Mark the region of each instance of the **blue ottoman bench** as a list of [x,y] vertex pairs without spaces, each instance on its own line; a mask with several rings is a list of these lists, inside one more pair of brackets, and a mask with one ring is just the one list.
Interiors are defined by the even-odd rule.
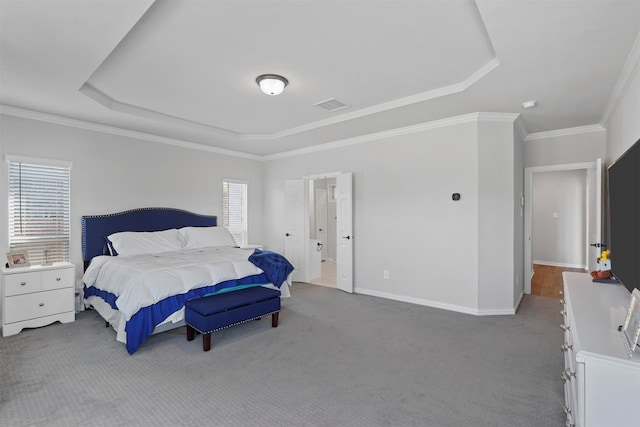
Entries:
[[277,327],[280,308],[280,291],[263,287],[252,287],[205,297],[193,299],[186,302],[185,307],[185,321],[187,325],[187,341],[193,341],[196,331],[203,333],[203,351],[209,351],[211,347],[211,332],[212,332],[272,314],[272,327]]

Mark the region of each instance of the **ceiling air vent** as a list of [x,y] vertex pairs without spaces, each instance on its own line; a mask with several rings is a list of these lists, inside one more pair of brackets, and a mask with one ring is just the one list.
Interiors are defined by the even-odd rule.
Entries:
[[324,109],[330,112],[333,112],[348,107],[348,105],[337,99],[333,98],[316,103],[314,105]]

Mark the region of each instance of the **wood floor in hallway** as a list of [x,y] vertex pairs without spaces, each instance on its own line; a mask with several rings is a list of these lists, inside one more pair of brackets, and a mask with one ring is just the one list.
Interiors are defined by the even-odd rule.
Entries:
[[534,273],[531,282],[531,294],[536,295],[555,298],[559,297],[559,293],[563,288],[562,271],[586,272],[584,269],[569,268],[535,264],[533,265]]

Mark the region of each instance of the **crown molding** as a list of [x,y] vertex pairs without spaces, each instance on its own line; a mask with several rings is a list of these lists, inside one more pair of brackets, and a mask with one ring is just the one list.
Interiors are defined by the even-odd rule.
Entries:
[[0,114],[35,120],[54,124],[120,136],[170,145],[231,156],[245,158],[255,160],[262,160],[262,156],[224,149],[191,142],[135,131],[128,130],[111,126],[102,125],[90,122],[24,109],[0,104]]
[[166,114],[141,107],[121,102],[100,91],[86,82],[80,89],[80,92],[110,110],[160,122],[171,123],[183,126],[194,127],[198,128],[225,138],[238,139],[264,139],[270,135],[266,134],[242,134],[222,128],[216,127]]
[[213,147],[201,144],[134,131],[54,115],[0,104],[0,114],[2,114],[76,128],[154,142],[186,148],[260,161],[266,161],[324,151],[377,140],[460,124],[478,121],[515,122],[520,115],[516,113],[495,113],[477,112],[433,121],[364,135],[312,146],[271,155],[262,156]]
[[605,132],[606,130],[603,126],[599,124],[589,125],[577,127],[561,129],[550,131],[541,132],[528,134],[524,139],[524,141],[527,141],[545,139],[549,138],[581,134],[597,132]]
[[514,123],[515,125],[515,129],[518,135],[523,142],[527,138],[528,132],[526,128],[522,119],[522,116],[519,114],[517,119],[516,119]]
[[444,127],[471,122],[482,121],[514,122],[520,114],[504,113],[491,113],[477,112],[433,121],[364,135],[312,146],[271,155],[264,156],[264,160],[272,160],[296,156],[334,149],[367,142],[409,134]]
[[437,98],[450,95],[464,91],[500,65],[499,61],[495,56],[463,81],[448,86],[442,87],[436,89],[368,107],[327,119],[314,122],[282,131],[269,134],[264,139],[272,140],[296,134],[326,126],[374,114]]
[[622,99],[638,73],[640,73],[640,31],[628,56],[622,71],[599,123],[604,127],[608,127],[610,119],[614,114],[619,106]]
[[243,141],[248,140],[270,141],[358,118],[457,93],[462,92],[499,66],[499,60],[494,57],[464,80],[458,83],[368,107],[326,119],[312,122],[303,125],[272,133],[242,133],[176,117],[141,107],[121,102],[98,90],[85,81],[79,91],[110,110],[158,121],[169,122],[185,126],[197,127],[227,138],[231,138]]

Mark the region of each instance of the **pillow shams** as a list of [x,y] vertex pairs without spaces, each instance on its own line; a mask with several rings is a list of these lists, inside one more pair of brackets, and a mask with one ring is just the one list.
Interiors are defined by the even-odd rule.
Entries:
[[118,232],[107,236],[107,243],[112,255],[127,256],[146,254],[153,254],[181,250],[184,245],[183,237],[177,229],[166,230],[153,232]]
[[230,232],[225,227],[184,227],[179,230],[184,239],[184,249],[194,249],[210,247],[236,246],[236,242]]

